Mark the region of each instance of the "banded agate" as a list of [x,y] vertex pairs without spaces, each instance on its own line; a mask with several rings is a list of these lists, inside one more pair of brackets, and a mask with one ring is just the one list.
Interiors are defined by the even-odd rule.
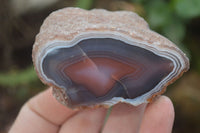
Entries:
[[95,9],[89,11],[77,8],[66,8],[54,12],[45,20],[36,39],[33,49],[33,62],[38,75],[43,82],[48,85],[53,87],[53,93],[57,100],[63,104],[72,108],[87,106],[95,106],[99,105],[110,106],[122,102],[128,103],[136,106],[143,103],[150,102],[154,97],[163,93],[168,85],[173,82],[189,69],[189,63],[188,59],[182,51],[175,45],[167,39],[149,29],[147,23],[135,13],[126,11],[120,11],[112,12],[101,9]]

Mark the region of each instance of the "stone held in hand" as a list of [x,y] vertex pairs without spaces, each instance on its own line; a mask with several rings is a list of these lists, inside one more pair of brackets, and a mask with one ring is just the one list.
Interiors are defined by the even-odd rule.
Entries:
[[143,19],[133,12],[123,11],[118,11],[112,12],[101,9],[94,9],[89,11],[77,8],[65,8],[54,12],[48,16],[41,27],[39,34],[37,35],[33,50],[33,60],[35,68],[40,79],[46,84],[53,87],[53,91],[54,95],[58,101],[67,106],[72,108],[81,107],[96,106],[101,105],[109,107],[120,102],[124,102],[136,106],[140,104],[149,102],[156,96],[164,93],[166,87],[180,77],[185,72],[189,69],[189,60],[180,49],[166,38],[149,29],[148,25]]

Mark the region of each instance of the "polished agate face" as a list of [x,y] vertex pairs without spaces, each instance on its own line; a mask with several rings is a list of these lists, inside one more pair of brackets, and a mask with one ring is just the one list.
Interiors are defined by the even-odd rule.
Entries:
[[42,67],[44,73],[48,78],[52,80],[59,86],[65,90],[68,98],[68,105],[73,107],[83,105],[90,105],[106,101],[111,99],[114,97],[122,97],[126,99],[132,99],[142,95],[148,92],[152,89],[173,70],[174,67],[172,61],[166,58],[159,56],[152,52],[143,48],[131,45],[119,40],[114,39],[110,38],[89,38],[91,39],[86,39],[79,42],[75,45],[67,48],[63,47],[58,48],[53,50],[47,54],[43,60]]

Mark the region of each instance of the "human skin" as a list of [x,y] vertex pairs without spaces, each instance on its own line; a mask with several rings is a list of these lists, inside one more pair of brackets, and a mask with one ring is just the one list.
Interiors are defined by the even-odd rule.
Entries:
[[[90,109],[77,110],[73,110],[62,105],[56,101],[52,94],[52,89],[50,88],[40,93],[32,98],[24,104],[19,113],[16,119],[9,132],[10,133],[98,133],[100,132],[104,122],[107,110],[106,108],[102,107]],[[172,130],[174,119],[174,110],[173,105],[171,101],[168,97],[164,96],[160,96],[146,106],[144,113],[138,112],[142,109],[123,103],[118,104],[113,107],[111,112],[105,125],[102,130],[102,133],[133,133],[137,132],[142,133],[170,133]],[[143,115],[137,115],[141,113]]]

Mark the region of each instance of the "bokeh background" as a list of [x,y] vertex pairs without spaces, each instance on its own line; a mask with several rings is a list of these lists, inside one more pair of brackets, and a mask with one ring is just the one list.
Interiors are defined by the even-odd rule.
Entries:
[[34,95],[46,88],[37,77],[33,68],[31,55],[32,51],[32,47],[36,35],[39,31],[39,29],[43,21],[52,11],[66,7],[78,7],[86,9],[98,8],[102,8],[113,11],[118,10],[125,10],[134,11],[144,18],[149,23],[150,28],[167,37],[181,48],[187,55],[190,59],[191,66],[190,70],[186,73],[177,81],[172,85],[169,86],[165,95],[169,96],[172,100],[175,108],[175,121],[173,129],[173,133],[200,133],[200,0],[0,0],[0,133],[7,132],[24,102]]

